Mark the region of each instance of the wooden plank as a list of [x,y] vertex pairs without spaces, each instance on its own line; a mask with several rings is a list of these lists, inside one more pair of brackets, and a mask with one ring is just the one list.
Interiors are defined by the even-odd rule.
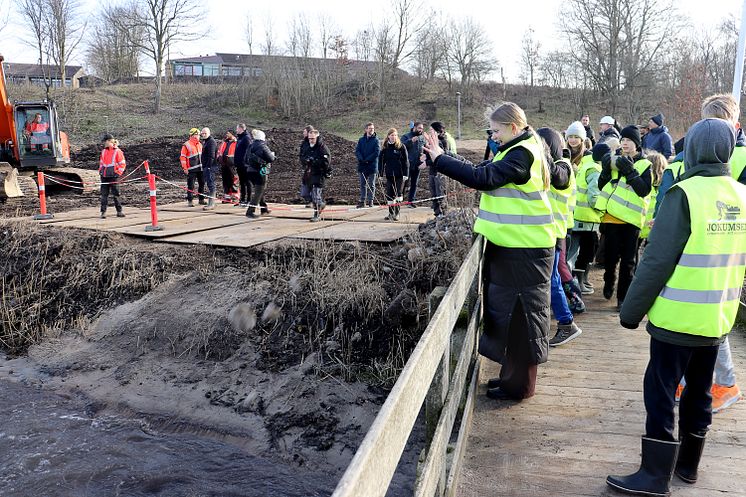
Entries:
[[[400,210],[400,218],[398,222],[402,223],[417,224],[424,223],[434,218],[434,214],[432,208],[424,207],[411,208],[407,206],[402,206]],[[369,211],[358,217],[354,218],[354,222],[381,222],[388,214],[388,207],[384,205]]]
[[152,224],[148,222],[141,224],[119,228],[113,230],[121,233],[149,238],[162,238],[182,234],[198,232],[252,222],[263,222],[268,218],[250,219],[245,216],[213,215],[203,215],[180,219],[167,220],[162,222],[159,220],[158,224],[162,229],[158,231],[146,231],[146,227]]
[[311,223],[307,221],[288,219],[278,222],[270,219],[246,223],[213,230],[154,239],[158,242],[188,244],[202,244],[207,245],[245,248],[284,238],[301,231],[319,229],[338,222],[327,222]]
[[[32,220],[36,223],[41,224],[52,224],[59,223],[63,221],[67,221],[83,219],[90,219],[99,218],[100,214],[100,206],[92,207],[58,213],[54,213],[52,209],[50,211],[54,216],[53,218],[46,220],[33,220],[33,215],[21,218],[13,218],[20,220]],[[124,211],[128,216],[145,210],[140,208],[124,206]],[[115,212],[113,206],[108,212],[115,216]]]
[[321,229],[308,232],[299,233],[288,238],[301,239],[312,239],[319,240],[328,239],[344,241],[358,241],[387,243],[395,241],[417,230],[417,225],[392,222],[382,223],[374,223],[368,222],[364,223],[351,222],[340,224]]
[[444,350],[449,345],[451,332],[478,268],[482,253],[482,240],[480,236],[472,247],[443,300],[411,355],[393,388],[336,488],[332,497],[369,497],[385,495],[415,421]]
[[446,400],[420,476],[415,485],[414,496],[419,497],[432,496],[439,484],[441,475],[446,465],[446,450],[464,391],[467,387],[467,375],[472,362],[473,351],[475,346],[474,336],[476,335],[480,314],[477,308],[471,318],[466,333],[464,343],[460,352],[458,361],[451,379]]
[[[121,218],[117,218],[115,212],[107,213],[107,219],[101,219],[97,216],[93,217],[62,221],[52,224],[58,227],[69,227],[95,230],[112,231],[118,228],[130,226],[141,225],[150,221],[150,212],[142,209],[132,212],[125,211],[127,217]],[[159,221],[165,221],[177,219],[182,219],[207,215],[201,211],[197,212],[165,212],[159,215]]]

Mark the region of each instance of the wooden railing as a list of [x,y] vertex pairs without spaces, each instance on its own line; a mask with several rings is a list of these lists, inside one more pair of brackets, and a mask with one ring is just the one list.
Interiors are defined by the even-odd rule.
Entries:
[[[462,460],[472,413],[479,368],[476,348],[481,319],[481,284],[480,269],[483,251],[483,240],[480,235],[476,240],[459,270],[433,314],[427,327],[376,418],[335,490],[333,497],[383,497],[386,493],[423,404],[426,403],[426,416],[429,425],[428,450],[415,485],[415,496],[452,496],[455,492],[459,468]],[[464,309],[468,322],[460,349],[452,352],[458,359],[451,372],[451,346],[455,328]],[[463,404],[463,411],[451,463],[447,468],[446,455],[458,411]]]

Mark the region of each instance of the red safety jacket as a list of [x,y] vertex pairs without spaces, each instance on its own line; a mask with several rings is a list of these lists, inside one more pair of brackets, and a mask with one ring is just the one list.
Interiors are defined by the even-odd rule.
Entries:
[[100,161],[99,172],[102,177],[108,178],[120,176],[124,173],[126,166],[125,158],[123,152],[116,146],[112,148],[104,148],[101,153]]
[[201,158],[202,150],[202,145],[197,136],[192,136],[188,141],[183,144],[181,151],[180,160],[181,166],[185,172],[189,172],[191,170],[201,170],[202,168]]
[[220,145],[218,151],[218,158],[221,164],[230,166],[234,165],[235,148],[238,141],[234,140],[229,142],[223,141]]

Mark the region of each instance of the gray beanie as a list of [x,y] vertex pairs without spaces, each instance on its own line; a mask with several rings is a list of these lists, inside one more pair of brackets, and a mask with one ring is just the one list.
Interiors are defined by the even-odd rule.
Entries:
[[585,140],[586,136],[586,132],[585,128],[581,122],[577,121],[571,123],[567,129],[565,134],[568,138],[571,136],[577,136],[581,138],[581,140]]
[[687,170],[699,165],[721,165],[729,162],[736,143],[734,127],[728,122],[722,119],[710,118],[699,121],[690,127],[686,135],[684,154],[685,169]]

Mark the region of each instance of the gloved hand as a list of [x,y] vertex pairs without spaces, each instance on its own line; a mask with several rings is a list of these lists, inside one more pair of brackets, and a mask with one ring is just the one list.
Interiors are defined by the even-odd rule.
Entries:
[[607,154],[602,157],[601,163],[603,171],[610,174],[612,168],[611,165],[611,154]]
[[622,175],[626,176],[634,171],[634,164],[630,158],[626,156],[621,156],[616,158],[616,166],[619,171]]
[[637,329],[639,325],[639,323],[631,324],[633,323],[627,323],[620,319],[620,323],[624,328],[631,329]]

